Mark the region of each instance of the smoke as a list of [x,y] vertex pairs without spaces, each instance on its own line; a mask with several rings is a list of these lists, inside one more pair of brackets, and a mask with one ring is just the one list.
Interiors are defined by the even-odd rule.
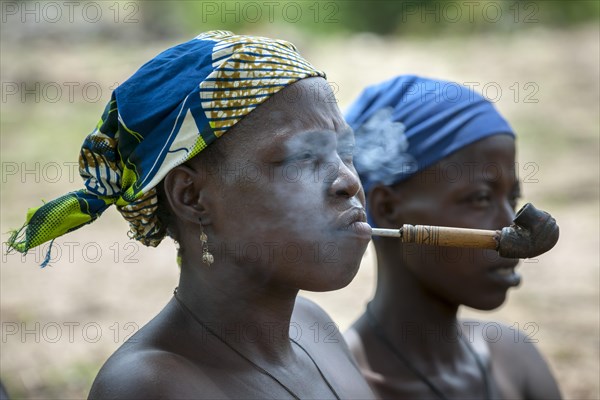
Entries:
[[363,183],[366,192],[373,185],[377,183],[388,185],[398,182],[416,171],[418,166],[414,157],[407,152],[409,144],[405,134],[405,128],[402,123],[393,121],[392,116],[393,108],[387,107],[379,110],[355,132],[356,144],[356,152],[354,158],[354,163]]

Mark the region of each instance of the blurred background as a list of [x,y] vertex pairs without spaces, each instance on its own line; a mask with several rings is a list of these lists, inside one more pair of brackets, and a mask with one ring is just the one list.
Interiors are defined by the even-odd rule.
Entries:
[[[502,322],[530,334],[549,362],[567,399],[600,399],[599,274],[600,1],[422,1],[80,1],[76,2],[2,1],[0,41],[1,91],[0,115],[1,195],[1,232],[21,226],[27,208],[82,186],[76,167],[80,145],[99,119],[112,90],[152,56],[205,30],[216,29],[281,38],[295,43],[306,58],[327,73],[343,111],[364,87],[399,74],[411,73],[451,80],[472,86],[493,101],[518,132],[518,168],[523,184],[523,199],[553,213],[561,227],[561,240],[551,253],[520,263],[523,283],[500,309],[485,313],[464,309],[461,315]],[[154,250],[127,239],[127,223],[112,209],[92,226],[55,241],[49,267],[39,269],[48,247],[32,250],[27,258],[7,253],[3,243],[0,273],[0,377],[12,398],[85,398],[98,370],[110,354],[157,313],[170,298],[178,278],[174,246],[168,239]],[[367,250],[358,277],[345,289],[329,293],[305,293],[325,308],[343,331],[361,313],[374,290],[375,270],[372,249]]]

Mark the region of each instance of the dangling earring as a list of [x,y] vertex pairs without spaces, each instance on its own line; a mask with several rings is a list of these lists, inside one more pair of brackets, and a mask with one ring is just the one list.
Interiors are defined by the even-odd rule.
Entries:
[[200,239],[202,247],[202,262],[208,265],[209,266],[214,262],[214,258],[212,254],[209,252],[207,242],[208,242],[208,238],[206,234],[204,233],[201,221],[200,219],[200,229],[201,231],[200,235]]

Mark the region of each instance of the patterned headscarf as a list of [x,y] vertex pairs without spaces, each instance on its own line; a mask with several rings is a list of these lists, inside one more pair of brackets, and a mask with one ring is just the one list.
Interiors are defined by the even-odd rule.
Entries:
[[149,246],[157,246],[165,236],[166,230],[157,217],[157,193],[155,187],[172,169],[194,157],[272,95],[300,79],[325,75],[301,57],[294,45],[285,41],[266,38],[236,35],[223,31],[209,31],[191,40],[166,50],[145,64],[130,78],[115,90],[96,128],[84,141],[79,158],[79,169],[85,188],[65,195],[28,211],[25,225],[18,231],[13,232],[8,242],[9,247],[23,253],[34,247],[92,222],[114,203],[130,225],[130,236]]

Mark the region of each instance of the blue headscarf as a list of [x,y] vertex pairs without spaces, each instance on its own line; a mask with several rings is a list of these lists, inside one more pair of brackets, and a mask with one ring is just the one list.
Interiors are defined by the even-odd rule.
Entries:
[[510,126],[489,101],[474,91],[457,83],[408,75],[403,75],[366,88],[346,112],[346,120],[356,133],[356,151],[354,163],[363,184],[366,194],[377,182],[389,185],[401,182],[470,144],[487,137],[499,134],[515,135]]

